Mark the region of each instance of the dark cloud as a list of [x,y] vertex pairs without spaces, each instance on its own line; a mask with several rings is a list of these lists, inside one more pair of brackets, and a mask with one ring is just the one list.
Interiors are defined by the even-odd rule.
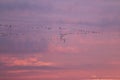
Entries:
[[[4,25],[2,26],[0,26],[0,33],[3,34],[3,33],[7,35],[2,36],[4,35],[0,35],[0,54],[18,54],[20,53],[26,55],[24,54],[37,53],[43,53],[47,51],[48,49],[49,44],[49,40],[46,39],[49,37],[46,37],[50,35],[42,33],[44,30],[40,30],[42,29],[38,26],[38,27],[31,26],[33,27],[29,26],[27,26],[21,25],[23,26],[17,25],[17,27],[16,27],[12,25],[12,26],[10,29],[7,25],[8,28],[4,28],[7,26]],[[35,28],[37,29],[34,29]],[[38,29],[39,28],[41,29]]]
[[[48,4],[43,3],[43,1],[39,1],[39,3],[38,3],[35,1],[32,2],[28,0],[15,1],[13,0],[14,1],[10,1],[6,2],[8,1],[4,1],[2,2],[1,0],[0,5],[0,10],[1,12],[8,11],[37,11],[44,12],[48,12],[53,9],[51,8],[52,6]],[[3,4],[3,2],[4,2],[4,3]]]
[[101,64],[96,63],[92,64],[93,63],[90,64],[86,64],[84,63],[80,65],[74,65],[70,66],[72,65],[68,65],[66,69],[72,70],[70,69],[75,70],[79,70],[77,69],[81,70],[90,71],[94,71],[97,70],[95,71],[100,70],[107,70],[105,71],[113,70],[119,70],[120,65],[118,64],[107,64],[109,63],[103,64],[105,63]]
[[50,66],[33,66],[35,65],[31,66],[7,66],[1,65],[0,69],[2,73],[4,70],[4,72],[6,71],[10,71],[14,70],[12,71],[17,70],[59,70],[64,69],[62,67],[58,67]]
[[20,41],[19,39],[13,40],[7,39],[9,38],[5,39],[7,38],[4,38],[0,39],[0,53],[3,54],[7,53],[16,54],[21,53],[25,54],[30,53],[41,53],[47,51],[48,47],[48,42],[45,40],[41,40],[38,42],[25,39],[23,40],[25,41]]
[[[2,0],[0,3],[0,7],[1,13],[5,11],[8,13],[12,11],[13,14],[16,14],[14,15],[10,15],[11,17],[9,18],[13,19],[13,17],[18,17],[20,18],[16,18],[20,20],[21,17],[18,16],[24,15],[23,22],[28,15],[30,21],[30,19],[38,19],[39,17],[39,21],[46,21],[46,23],[50,22],[59,23],[72,23],[89,26],[93,26],[108,27],[106,28],[113,26],[111,27],[119,26],[120,21],[119,16],[120,12],[119,7],[119,1],[115,0],[116,1],[111,0],[107,1],[109,0],[93,1],[94,0],[90,1],[74,0],[67,1],[69,0],[60,0],[62,1],[56,0],[51,0],[53,1],[45,0],[22,0],[18,1],[14,0],[6,1],[8,0]],[[20,14],[18,15],[14,12],[19,12]],[[4,15],[3,13],[4,17],[5,17],[9,15],[9,14]],[[44,13],[44,15],[42,14],[40,13]],[[28,13],[23,13],[26,12]],[[99,5],[96,5],[97,4]],[[69,21],[70,20],[72,21]]]

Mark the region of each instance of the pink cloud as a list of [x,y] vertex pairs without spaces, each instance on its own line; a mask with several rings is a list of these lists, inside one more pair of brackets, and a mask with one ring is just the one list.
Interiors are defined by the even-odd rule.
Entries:
[[51,62],[48,62],[40,61],[39,57],[27,57],[23,58],[11,57],[6,57],[2,56],[0,59],[1,62],[8,66],[52,66],[55,64]]

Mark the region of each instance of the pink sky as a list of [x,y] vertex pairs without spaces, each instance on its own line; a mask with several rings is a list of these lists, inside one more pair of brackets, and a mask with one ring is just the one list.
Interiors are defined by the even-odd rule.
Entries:
[[120,78],[120,38],[120,1],[116,0],[18,0],[1,0],[0,3],[0,80],[100,80],[119,80]]

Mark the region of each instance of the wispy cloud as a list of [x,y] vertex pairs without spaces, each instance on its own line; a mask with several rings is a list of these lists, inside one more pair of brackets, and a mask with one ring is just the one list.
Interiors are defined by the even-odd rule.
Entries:
[[4,56],[0,58],[0,62],[5,64],[7,66],[50,66],[55,65],[53,63],[49,62],[45,62],[41,61],[36,57],[32,57],[28,58],[30,57],[26,58],[22,59],[24,58],[21,59],[16,57],[4,57]]
[[[42,21],[44,20],[50,22],[54,22],[73,23],[82,25],[93,26],[108,27],[119,26],[119,20],[120,22],[119,15],[120,12],[119,7],[119,1],[114,1],[110,0],[110,1],[105,0],[97,1],[99,0],[93,1],[94,0],[90,1],[86,0],[87,1],[77,0],[69,0],[71,1],[65,0],[66,1],[60,0],[62,1],[54,0],[51,1],[47,0],[27,0],[22,1],[24,0],[19,1],[13,0],[7,1],[9,0],[2,0],[0,3],[1,4],[0,7],[1,13],[4,13],[0,16],[5,19],[6,18],[12,19],[14,18],[15,20],[17,19],[21,20],[20,19],[24,20],[24,18],[28,18],[29,20],[31,19],[33,21],[38,21],[36,20]],[[7,18],[6,16],[7,14]],[[15,18],[16,16],[16,19]]]

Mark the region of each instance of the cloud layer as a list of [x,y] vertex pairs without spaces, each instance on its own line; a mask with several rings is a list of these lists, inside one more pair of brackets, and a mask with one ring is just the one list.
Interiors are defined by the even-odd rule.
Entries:
[[0,80],[75,80],[93,80],[98,79],[119,80],[120,71],[119,67],[120,67],[120,27],[120,1],[116,0],[0,0],[0,58]]

